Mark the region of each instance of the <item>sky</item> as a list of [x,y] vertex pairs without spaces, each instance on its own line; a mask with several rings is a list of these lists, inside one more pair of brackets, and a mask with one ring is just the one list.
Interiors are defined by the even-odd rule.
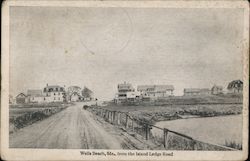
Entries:
[[10,94],[15,95],[28,89],[42,89],[46,84],[66,86],[76,85],[82,87],[86,86],[92,90],[97,98],[103,100],[112,99],[117,91],[117,84],[125,81],[133,84],[133,86],[148,84],[161,84],[174,85],[174,95],[183,95],[183,88],[211,88],[214,84],[221,85],[226,89],[228,83],[233,80],[242,79],[242,51],[243,27],[243,9],[214,9],[146,8],[92,8],[70,7],[11,7],[10,12]]

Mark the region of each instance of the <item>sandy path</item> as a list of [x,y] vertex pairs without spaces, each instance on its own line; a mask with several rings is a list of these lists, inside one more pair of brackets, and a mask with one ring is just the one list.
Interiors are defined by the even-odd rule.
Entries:
[[83,103],[78,103],[77,105],[69,107],[66,109],[44,120],[19,130],[15,133],[10,135],[10,148],[44,148],[65,149],[63,148],[72,149],[122,149],[121,145],[122,141],[106,130],[104,128],[101,123],[97,121],[93,114],[87,111],[82,109]]

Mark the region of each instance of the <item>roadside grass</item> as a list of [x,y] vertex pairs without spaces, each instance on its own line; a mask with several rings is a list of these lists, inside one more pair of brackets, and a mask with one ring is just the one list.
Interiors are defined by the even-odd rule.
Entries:
[[225,146],[236,149],[241,150],[242,150],[242,143],[237,143],[236,141],[230,140],[225,140],[225,142],[224,146]]
[[61,111],[69,106],[71,104],[55,103],[51,103],[47,104],[32,104],[14,105],[15,106],[12,105],[9,110],[9,123],[10,127],[9,129],[9,133],[12,133],[24,127],[32,124],[36,122],[44,119],[56,113]]

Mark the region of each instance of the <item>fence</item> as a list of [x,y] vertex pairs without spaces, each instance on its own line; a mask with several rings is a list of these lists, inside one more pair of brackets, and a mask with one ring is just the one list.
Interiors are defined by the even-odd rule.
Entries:
[[151,124],[145,120],[143,120],[129,113],[119,111],[109,110],[102,108],[96,106],[96,107],[93,106],[86,109],[88,110],[102,118],[106,121],[114,125],[120,126],[122,128],[128,132],[132,133],[137,134],[146,140],[150,141],[156,145],[156,148],[162,149],[175,150],[216,150],[214,151],[221,150],[227,151],[230,150],[237,150],[228,147],[217,145],[206,143],[199,141],[195,140],[192,138],[183,134],[164,128],[162,128],[155,126]]

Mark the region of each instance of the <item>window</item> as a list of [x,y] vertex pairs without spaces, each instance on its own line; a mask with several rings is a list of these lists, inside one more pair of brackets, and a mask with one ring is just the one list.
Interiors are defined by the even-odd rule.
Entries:
[[56,93],[53,94],[56,95]]
[[44,99],[45,100],[46,100],[45,96]]

